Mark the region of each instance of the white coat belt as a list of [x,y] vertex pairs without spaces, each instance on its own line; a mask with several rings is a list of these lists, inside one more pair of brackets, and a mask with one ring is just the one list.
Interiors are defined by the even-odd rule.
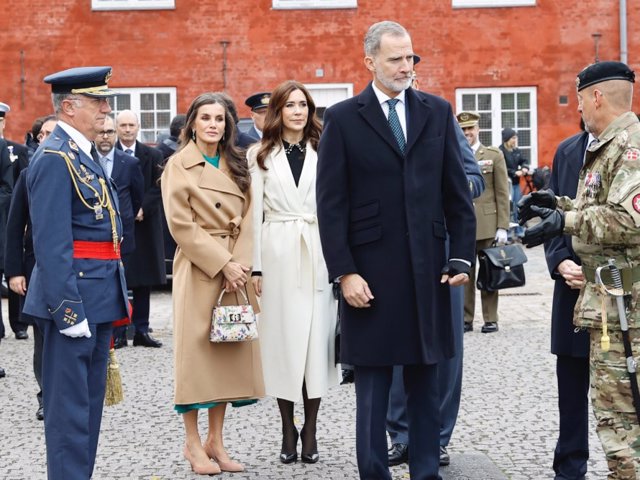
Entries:
[[[317,225],[317,217],[315,214],[291,212],[265,212],[264,223],[291,222],[295,222],[301,242],[296,242],[296,249],[295,253],[298,282],[297,283],[298,287],[301,286],[301,244],[304,243],[308,251],[312,257],[312,267],[314,270],[313,274],[316,276],[320,273],[318,266],[318,259],[314,253],[320,249],[311,247],[314,240],[311,236],[309,225]],[[320,279],[316,279],[314,287],[319,290],[324,290],[324,283]]]

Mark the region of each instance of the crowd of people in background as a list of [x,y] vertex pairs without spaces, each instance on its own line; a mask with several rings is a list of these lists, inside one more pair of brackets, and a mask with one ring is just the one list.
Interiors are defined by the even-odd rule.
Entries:
[[[627,391],[638,380],[619,373],[630,354],[628,333],[638,334],[636,306],[616,311],[609,311],[610,346],[594,281],[596,269],[610,258],[618,263],[624,296],[636,295],[638,225],[640,221],[640,122],[630,110],[635,74],[620,62],[600,62],[577,74],[579,108],[586,130],[558,146],[548,189],[522,195],[521,180],[530,174],[530,163],[517,145],[517,131],[507,126],[497,149],[479,142],[481,116],[476,112],[454,112],[446,100],[419,90],[413,66],[419,61],[406,28],[388,20],[372,25],[364,38],[365,65],[373,80],[359,95],[328,108],[321,123],[312,97],[303,84],[290,80],[245,99],[254,124],[248,132],[239,132],[236,105],[225,93],[204,93],[193,99],[187,112],[172,119],[169,135],[152,148],[138,141],[140,125],[136,112],[125,110],[111,116],[110,67],[79,67],[50,75],[54,114],[36,118],[22,145],[1,138],[11,106],[0,102],[0,269],[9,287],[9,320],[16,339],[28,339],[27,326],[34,327],[33,371],[39,387],[37,420],[44,420],[49,479],[90,479],[97,451],[109,352],[129,345],[162,348],[149,326],[151,287],[165,283],[165,252],[173,255],[174,408],[184,422],[183,455],[196,475],[244,471],[244,465],[228,452],[224,442],[225,408],[251,405],[266,395],[277,398],[283,434],[279,462],[317,463],[322,455],[316,435],[321,400],[340,380],[340,364],[349,365],[356,390],[356,454],[361,478],[391,479],[388,466],[408,462],[412,478],[439,479],[439,468],[451,463],[447,448],[456,421],[462,385],[462,333],[472,331],[475,312],[475,259],[481,249],[520,240],[529,247],[544,243],[550,275],[556,280],[552,318],[552,352],[557,355],[560,432],[552,466],[558,479],[585,478],[588,455],[588,389],[591,370],[593,406],[612,478],[637,478],[640,395]],[[260,315],[258,340],[214,344],[209,339],[214,306],[250,304]],[[498,333],[498,292],[481,291],[483,333]],[[294,420],[294,405],[302,400],[305,422],[299,431]],[[198,424],[199,410],[207,410],[208,428],[203,441]],[[536,216],[541,222],[525,231],[525,223]],[[340,353],[334,343],[339,314]],[[0,339],[6,334],[0,317]]]

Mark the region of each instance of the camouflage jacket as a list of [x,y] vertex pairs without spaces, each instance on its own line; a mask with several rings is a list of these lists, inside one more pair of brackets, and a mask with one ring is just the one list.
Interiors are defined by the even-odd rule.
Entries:
[[[628,111],[614,120],[601,134],[596,144],[589,147],[586,153],[585,163],[580,172],[578,189],[575,201],[565,197],[559,198],[558,206],[565,211],[565,233],[572,235],[572,246],[581,259],[583,267],[596,268],[607,264],[608,259],[613,258],[618,268],[640,268],[640,123],[634,113]],[[575,306],[574,324],[581,327],[601,328],[601,296],[598,288],[594,283],[587,281]],[[640,294],[640,282],[635,282],[632,289],[631,301],[628,305],[627,316],[630,328],[640,328],[640,309],[637,304]],[[610,296],[606,301],[608,327],[615,330],[620,328],[615,300]]]

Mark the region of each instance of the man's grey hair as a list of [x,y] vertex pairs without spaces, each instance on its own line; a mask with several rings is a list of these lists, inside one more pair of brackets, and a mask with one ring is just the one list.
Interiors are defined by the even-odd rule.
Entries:
[[379,51],[382,36],[386,34],[398,37],[410,36],[407,30],[401,25],[396,22],[390,21],[382,21],[372,25],[367,32],[364,39],[364,47],[365,55],[371,57],[375,56]]
[[75,94],[67,93],[52,93],[51,97],[53,106],[54,113],[57,114],[61,113],[62,109],[62,102],[67,99],[77,100],[77,96]]

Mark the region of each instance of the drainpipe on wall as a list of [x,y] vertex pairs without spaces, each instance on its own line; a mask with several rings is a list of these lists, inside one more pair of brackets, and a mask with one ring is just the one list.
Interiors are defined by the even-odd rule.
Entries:
[[628,63],[627,40],[627,4],[626,0],[620,0],[619,4],[620,4],[619,12],[620,14],[620,61],[626,64]]

